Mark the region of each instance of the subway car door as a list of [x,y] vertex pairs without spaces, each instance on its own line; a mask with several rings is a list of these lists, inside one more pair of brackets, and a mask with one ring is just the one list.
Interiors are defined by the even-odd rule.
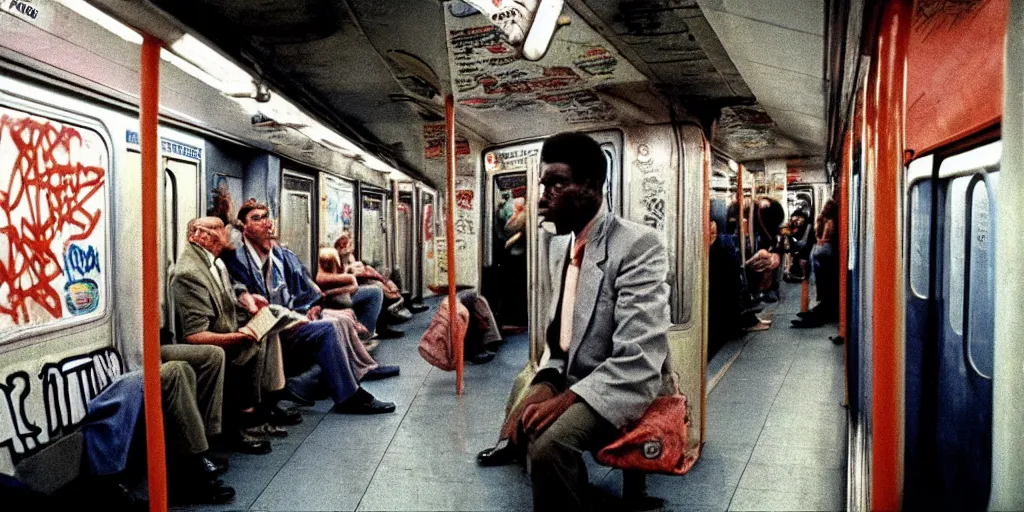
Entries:
[[385,195],[382,190],[361,186],[361,194],[360,235],[359,247],[361,261],[384,273],[388,267],[387,257],[386,226],[386,219],[384,207]]
[[278,231],[281,244],[293,252],[312,274],[315,273],[316,267],[312,265],[313,259],[313,199],[315,192],[313,179],[301,174],[285,171],[282,180],[282,194],[280,224]]
[[909,182],[909,253],[907,331],[907,506],[964,510],[983,510],[988,502],[991,477],[992,388],[995,284],[993,250],[995,196],[1002,144],[998,141],[946,158],[931,168],[931,178]]
[[400,274],[400,289],[403,295],[411,298],[414,294],[412,293],[415,281],[413,274],[413,244],[412,235],[414,228],[414,220],[412,200],[412,185],[403,183],[398,186],[398,197],[396,202],[397,220],[395,241],[396,245],[396,265]]

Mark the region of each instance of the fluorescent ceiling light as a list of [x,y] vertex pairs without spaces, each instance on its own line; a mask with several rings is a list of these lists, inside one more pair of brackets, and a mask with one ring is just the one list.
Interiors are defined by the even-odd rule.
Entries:
[[57,0],[57,2],[89,20],[99,25],[114,34],[129,42],[141,45],[143,41],[143,37],[139,33],[91,5],[84,0]]
[[221,82],[220,91],[227,93],[235,93],[253,90],[252,77],[244,70],[208,46],[189,34],[185,34],[169,46],[172,51],[203,71]]
[[211,87],[220,91],[223,89],[223,83],[196,66],[170,51],[165,48],[161,48],[161,58],[174,65],[188,74],[202,81]]
[[735,172],[738,172],[739,168],[739,165],[735,161],[730,159],[728,162],[729,168]]

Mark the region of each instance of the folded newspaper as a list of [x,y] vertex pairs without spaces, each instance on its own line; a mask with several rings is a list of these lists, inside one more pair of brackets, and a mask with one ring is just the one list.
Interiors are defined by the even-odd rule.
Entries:
[[238,329],[241,332],[246,333],[254,337],[258,342],[262,342],[269,334],[279,332],[301,322],[307,321],[306,317],[293,312],[286,308],[275,305],[270,305],[262,308],[250,319],[248,323]]

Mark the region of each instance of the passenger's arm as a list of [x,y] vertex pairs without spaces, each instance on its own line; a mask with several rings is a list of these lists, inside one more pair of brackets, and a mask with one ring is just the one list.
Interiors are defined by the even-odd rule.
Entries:
[[183,339],[186,343],[195,344],[209,344],[221,346],[228,346],[242,343],[253,338],[239,332],[235,332],[219,334],[209,330],[215,314],[213,303],[208,289],[191,275],[185,274],[179,274],[174,281],[171,290],[174,295],[175,303],[175,313],[181,318]]
[[649,230],[635,242],[629,255],[622,261],[619,274],[613,282],[618,295],[614,309],[615,330],[612,335],[612,355],[595,368],[593,372],[572,386],[571,390],[598,412],[601,416],[620,427],[632,419],[639,418],[654,399],[661,387],[661,370],[668,354],[667,332],[670,325],[669,300],[669,286],[666,280],[668,265],[666,249],[655,232]]
[[332,288],[344,286],[357,286],[358,284],[355,276],[351,274],[319,271],[316,277],[316,283],[323,288]]
[[242,332],[220,333],[216,333],[208,331],[204,331],[184,337],[185,342],[190,344],[213,345],[224,347],[228,347],[242,344],[256,342],[250,335]]

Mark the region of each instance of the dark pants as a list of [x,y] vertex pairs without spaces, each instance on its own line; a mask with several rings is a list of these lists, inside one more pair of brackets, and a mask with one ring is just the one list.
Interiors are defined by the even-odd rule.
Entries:
[[352,294],[352,307],[360,323],[364,325],[371,334],[376,331],[377,322],[382,308],[383,300],[383,293],[381,289],[375,286],[370,286],[364,285],[359,287],[357,291]]
[[580,401],[573,404],[546,430],[538,437],[532,440],[528,446],[535,511],[548,511],[563,512],[593,510],[594,505],[589,487],[589,476],[582,456],[585,451],[595,452],[615,440],[619,432],[612,424],[600,416],[585,402]]
[[826,320],[834,320],[838,318],[838,262],[834,247],[830,244],[822,244],[814,247],[811,253],[811,259],[816,287],[816,297],[819,303],[814,309]]
[[346,350],[342,347],[333,321],[323,320],[306,323],[281,334],[281,339],[285,365],[285,374],[290,376],[288,384],[294,392],[306,397],[315,396],[320,385],[324,383],[336,405],[342,403],[354,394],[359,386]]

